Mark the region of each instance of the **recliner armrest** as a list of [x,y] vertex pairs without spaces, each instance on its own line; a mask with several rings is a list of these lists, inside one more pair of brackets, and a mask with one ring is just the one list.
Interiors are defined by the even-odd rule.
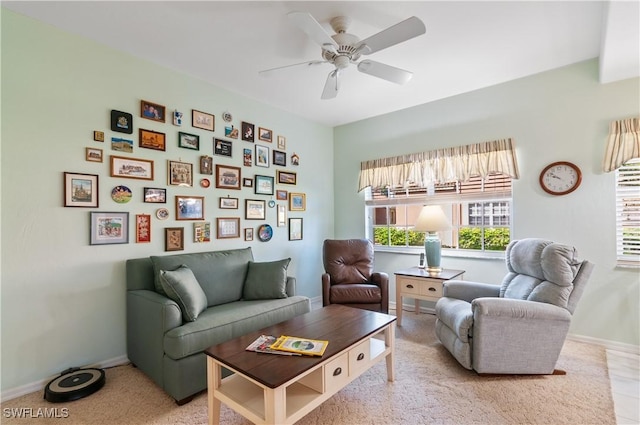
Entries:
[[323,306],[327,306],[330,305],[330,275],[327,273],[323,273],[322,276],[322,290]]
[[552,320],[570,322],[571,316],[568,310],[551,304],[539,302],[516,299],[502,298],[492,298],[480,298],[474,299],[471,303],[471,307],[475,317],[478,315],[494,317],[502,317],[506,319]]
[[500,285],[477,282],[457,280],[451,280],[443,282],[443,296],[446,297],[459,299],[471,303],[474,299],[482,297],[499,297],[500,291]]
[[389,283],[389,277],[387,273],[381,272],[373,272],[370,277],[371,281],[380,287],[381,293],[381,311],[384,313],[388,313],[389,305],[389,295],[388,297],[389,289],[388,291]]

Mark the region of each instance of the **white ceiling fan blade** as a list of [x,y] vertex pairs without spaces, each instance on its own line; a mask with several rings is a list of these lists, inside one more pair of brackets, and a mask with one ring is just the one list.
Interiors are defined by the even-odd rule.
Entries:
[[339,71],[340,70],[336,69],[329,73],[327,78],[323,92],[321,98],[323,100],[335,98],[338,92],[338,81]]
[[359,63],[357,67],[360,72],[402,85],[407,82],[412,78],[413,73],[405,70],[388,65],[379,62],[368,60],[364,60]]
[[424,34],[426,30],[424,23],[418,18],[414,16],[403,21],[384,30],[365,39],[356,44],[355,47],[359,49],[361,54],[367,55],[384,49],[418,36]]
[[303,65],[312,66],[320,64],[327,63],[327,61],[323,61],[315,60],[314,61],[310,61],[299,63],[283,66],[273,68],[259,71],[258,73],[262,76],[268,76],[272,74],[273,72],[283,70],[289,68],[303,66]]
[[337,44],[311,14],[304,12],[292,12],[287,15],[292,21],[292,22],[308,35],[312,40],[326,50],[335,51],[338,46]]

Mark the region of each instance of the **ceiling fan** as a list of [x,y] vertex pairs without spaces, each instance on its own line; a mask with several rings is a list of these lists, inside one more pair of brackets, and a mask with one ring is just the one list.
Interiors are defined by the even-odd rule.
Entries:
[[286,68],[303,65],[309,66],[326,63],[334,65],[335,69],[330,72],[327,78],[321,98],[326,99],[336,98],[339,88],[339,78],[341,71],[345,69],[351,64],[357,64],[357,71],[399,84],[404,84],[412,78],[412,72],[367,59],[357,62],[362,56],[371,54],[421,35],[427,32],[424,23],[418,18],[414,16],[402,21],[363,40],[347,32],[351,19],[343,16],[335,17],[329,22],[336,34],[330,36],[311,14],[304,12],[291,12],[287,16],[316,43],[321,46],[321,53],[323,60],[316,60],[259,71],[262,75]]

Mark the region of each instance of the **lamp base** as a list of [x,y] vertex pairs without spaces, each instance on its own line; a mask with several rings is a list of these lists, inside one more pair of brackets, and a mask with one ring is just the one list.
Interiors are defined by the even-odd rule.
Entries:
[[436,274],[442,272],[441,263],[441,242],[436,232],[427,232],[424,243],[426,260],[426,270],[431,274]]
[[430,275],[437,276],[441,273],[443,269],[440,267],[426,267],[425,269]]

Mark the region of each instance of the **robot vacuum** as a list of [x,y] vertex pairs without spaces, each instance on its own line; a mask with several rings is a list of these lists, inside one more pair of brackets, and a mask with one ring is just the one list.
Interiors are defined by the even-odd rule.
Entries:
[[77,368],[71,368],[62,372],[60,376],[54,379],[47,384],[44,391],[44,398],[48,401],[54,403],[73,401],[85,397],[94,393],[104,386],[106,379],[103,369],[89,368],[85,369]]

